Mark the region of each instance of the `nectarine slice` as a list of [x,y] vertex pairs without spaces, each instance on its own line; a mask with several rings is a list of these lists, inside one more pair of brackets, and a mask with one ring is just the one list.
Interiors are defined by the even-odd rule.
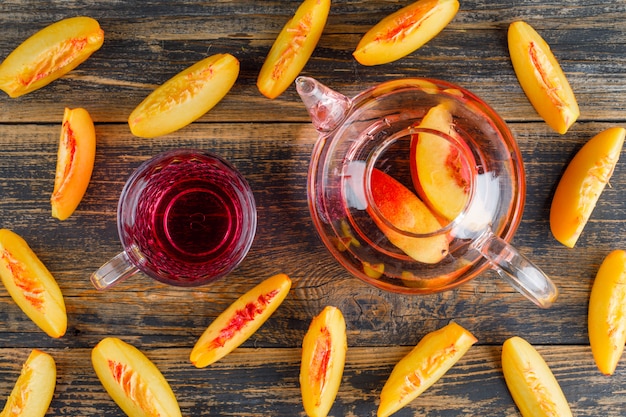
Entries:
[[197,341],[190,354],[190,361],[198,368],[203,368],[219,360],[228,354],[244,342],[258,330],[280,305],[288,294],[291,287],[291,280],[286,274],[278,274],[265,280],[244,294],[219,315],[208,327]]
[[504,342],[502,350],[502,368],[507,386],[513,398],[523,417],[550,417],[554,416],[565,417],[572,416],[569,405],[554,375],[540,354],[525,340],[515,335]]
[[469,349],[477,340],[471,333],[456,323],[453,322],[424,336],[410,352],[397,363],[383,387],[380,396],[380,402],[377,413],[377,417],[386,417],[396,412],[411,402],[441,378]]
[[146,138],[151,138],[174,132],[188,125],[202,116],[220,102],[232,88],[239,74],[239,61],[233,56],[229,54],[216,54],[198,62],[174,76],[156,89],[143,100],[130,114],[128,121],[132,133],[136,136]]
[[521,86],[534,108],[550,127],[560,134],[564,134],[579,117],[579,108],[573,91],[565,75],[547,43],[528,23],[521,21],[516,21],[509,26],[508,35],[508,46],[513,67]]
[[76,209],[83,197],[88,187],[94,165],[96,148],[96,138],[94,124],[88,112],[82,108],[71,109],[65,108],[62,124],[58,152],[54,188],[51,198],[52,216],[61,220],[67,219]]
[[102,46],[104,39],[104,34],[97,21],[89,17],[82,16],[65,19],[52,24],[39,31],[27,39],[8,55],[0,65],[0,88],[11,97],[15,98],[38,89],[63,76],[83,62]]
[[613,374],[622,355],[626,341],[626,250],[613,250],[603,261],[596,275],[591,291],[588,310],[588,330],[590,344],[594,359],[600,371],[607,376]]
[[0,277],[4,285],[14,301],[31,320],[48,335],[55,338],[59,338],[65,334],[67,326],[67,318],[65,305],[62,293],[53,276],[32,250],[24,239],[15,233],[7,229],[0,229]]
[[576,154],[568,165],[559,182],[555,191],[550,211],[550,226],[554,237],[566,247],[574,247],[591,215],[603,190],[611,177],[621,152],[626,134],[626,129],[614,127],[604,130],[588,141]]
[[155,417],[159,416],[180,417],[181,413],[177,400],[168,382],[153,362],[148,359],[142,352],[135,347],[117,338],[108,337],[103,339],[93,348],[91,356],[93,367],[100,381],[110,396],[127,415],[133,417]]
[[[417,234],[431,233],[441,229],[441,225],[436,217],[424,203],[410,190],[391,176],[375,168],[371,174],[371,181],[370,188],[374,204],[382,218],[368,206],[368,212],[378,227],[389,240],[394,245],[416,261],[433,264],[439,262],[448,254],[449,246],[449,237],[444,233],[426,237],[417,237],[408,235],[402,232]],[[394,226],[397,230],[390,227],[385,220]]]
[[360,40],[353,55],[359,63],[370,66],[393,62],[413,52],[425,44],[442,31],[455,16],[459,8],[459,2],[455,0],[420,0],[391,14],[383,19],[369,30]]
[[293,16],[285,25],[274,42],[267,56],[257,79],[257,87],[262,94],[271,99],[278,97],[290,86],[302,70],[310,58],[323,32],[330,9],[331,0],[304,0]]
[[451,143],[443,137],[428,133],[420,133],[412,135],[411,144],[411,170],[414,186],[422,200],[428,205],[440,216],[451,222],[464,210],[469,198],[471,182],[471,170],[475,165],[471,152],[465,151],[461,148],[464,144],[454,129],[454,122],[446,104],[439,104],[429,110],[417,127],[432,129],[448,135],[456,140],[456,144]]
[[21,372],[0,416],[5,417],[43,417],[46,413],[52,400],[56,384],[56,365],[52,356],[35,348],[29,356],[23,365]]
[[327,416],[333,404],[339,389],[343,373],[347,348],[346,325],[343,315],[337,307],[327,306],[311,321],[310,326],[303,340],[301,366],[299,378],[300,382],[303,404],[306,414],[310,417],[323,417]]

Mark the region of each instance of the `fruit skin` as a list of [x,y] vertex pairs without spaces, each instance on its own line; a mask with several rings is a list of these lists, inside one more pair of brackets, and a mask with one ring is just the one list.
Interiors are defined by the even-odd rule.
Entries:
[[423,133],[413,134],[411,140],[411,156],[410,160],[413,183],[419,195],[425,203],[439,215],[449,221],[454,220],[464,209],[469,199],[472,169],[476,165],[472,155],[466,145],[455,131],[453,119],[447,104],[439,104],[429,110],[417,127],[432,129],[446,134],[456,141],[457,147],[441,137],[433,134]]
[[286,274],[277,274],[265,280],[241,296],[217,317],[208,327],[197,341],[190,354],[190,361],[198,368],[203,368],[217,361],[228,354],[244,342],[261,327],[264,322],[273,314],[287,296],[291,287],[291,280]]
[[521,21],[517,21],[510,24],[508,32],[508,44],[510,56],[514,70],[521,86],[536,111],[552,129],[561,134],[565,133],[577,119],[580,113],[576,99],[569,83],[559,64],[545,40],[527,23]]
[[540,354],[525,340],[515,335],[504,342],[502,350],[502,367],[506,383],[513,398],[523,417],[551,417],[555,416],[564,417],[572,416],[568,403],[556,379]]
[[76,209],[83,197],[89,184],[95,160],[96,144],[96,136],[93,122],[87,110],[80,108],[73,109],[65,108],[62,124],[58,150],[54,189],[51,196],[52,216],[61,220],[67,219]]
[[126,414],[131,417],[181,417],[181,412],[177,400],[169,384],[153,362],[148,359],[142,352],[133,346],[117,338],[109,337],[103,339],[93,348],[91,356],[92,364],[97,375],[102,384],[111,397]]
[[568,165],[557,186],[550,209],[550,225],[552,233],[556,240],[568,247],[574,247],[584,228],[601,194],[609,180],[618,161],[626,134],[626,129],[615,127],[602,131],[587,142],[577,153]]
[[371,66],[393,62],[413,52],[428,42],[444,29],[455,16],[459,8],[459,2],[455,0],[419,0],[387,16],[374,26],[362,37],[353,54],[356,60],[363,65]]
[[310,417],[323,417],[327,416],[334,402],[340,386],[344,368],[347,349],[346,322],[339,308],[328,306],[323,309],[321,313],[312,320],[309,328],[303,340],[301,366],[299,378],[301,389],[303,404],[306,414]]
[[330,9],[331,0],[304,0],[293,16],[284,26],[274,42],[263,64],[257,80],[257,87],[262,94],[270,99],[274,99],[284,92],[293,82],[305,66],[313,52],[323,32]]
[[613,250],[603,261],[598,271],[593,284],[589,301],[588,318],[588,328],[590,344],[594,359],[600,371],[607,376],[613,374],[622,355],[626,341],[626,250]]
[[[374,204],[384,219],[400,230],[413,233],[427,233],[439,230],[442,226],[429,208],[411,191],[392,177],[375,168],[371,174],[371,182],[370,186]],[[442,260],[448,254],[449,246],[448,237],[444,234],[421,238],[405,235],[393,230],[368,207],[368,211],[373,220],[389,240],[390,242],[416,261],[433,264]]]
[[65,334],[67,327],[67,318],[65,305],[62,293],[55,279],[22,237],[7,229],[0,229],[0,277],[4,285],[14,301],[31,320],[48,335],[54,338],[60,338]]
[[151,138],[171,133],[186,126],[202,116],[220,102],[231,89],[239,75],[240,63],[235,57],[229,54],[216,54],[198,62],[177,74],[157,88],[142,101],[131,113],[128,120],[129,126],[133,135],[145,138]]
[[46,413],[52,400],[56,384],[56,365],[52,356],[35,348],[24,363],[21,372],[11,393],[3,409],[0,413],[0,417],[43,417]]
[[10,97],[15,98],[38,89],[61,77],[82,63],[101,47],[104,41],[104,33],[95,19],[89,17],[81,16],[61,20],[42,29],[27,39],[8,55],[0,65],[0,89],[7,93]]
[[441,378],[469,349],[477,340],[471,333],[456,323],[453,322],[428,334],[404,357],[394,367],[380,394],[380,402],[377,414],[378,417],[386,417],[396,412],[412,401]]

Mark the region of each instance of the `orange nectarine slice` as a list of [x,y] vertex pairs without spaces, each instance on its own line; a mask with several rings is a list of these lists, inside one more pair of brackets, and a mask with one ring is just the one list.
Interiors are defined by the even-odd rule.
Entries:
[[54,188],[51,198],[52,216],[61,220],[67,219],[76,209],[83,197],[88,187],[94,165],[96,148],[96,138],[94,124],[88,112],[82,108],[71,109],[65,108],[62,124],[58,152]]
[[239,61],[233,56],[229,54],[216,54],[198,62],[179,73],[161,85],[145,98],[130,114],[128,121],[132,133],[139,137],[150,138],[171,133],[184,127],[201,117],[221,101],[231,89],[239,74]]
[[22,237],[7,229],[0,229],[0,277],[4,285],[14,301],[30,319],[48,335],[55,338],[59,338],[65,334],[67,326],[67,318],[65,305],[62,293],[55,279]]
[[93,348],[91,356],[93,367],[100,381],[110,396],[127,415],[133,417],[152,417],[163,416],[174,417],[181,416],[181,412],[175,396],[168,382],[153,362],[148,359],[142,352],[135,347],[117,338],[109,337],[103,339]]
[[550,211],[550,227],[555,238],[564,245],[568,247],[574,247],[594,209],[601,194],[612,175],[615,166],[619,158],[626,134],[626,129],[614,127],[604,130],[588,141],[577,153],[568,165],[559,182],[555,191]]
[[508,35],[508,43],[511,61],[520,84],[534,108],[550,127],[560,134],[564,134],[577,119],[579,115],[579,108],[575,96],[567,79],[549,46],[541,36],[528,24],[522,21],[516,21],[509,26]]
[[396,412],[411,402],[441,378],[469,349],[477,340],[471,333],[458,324],[453,322],[441,328],[425,335],[415,347],[404,357],[398,362],[392,371],[381,392],[377,416],[386,417]]
[[425,44],[442,31],[455,16],[459,8],[459,2],[455,0],[420,0],[395,12],[384,18],[366,33],[359,42],[353,55],[358,62],[367,66],[389,63],[399,59],[413,52]]
[[235,301],[212,322],[197,341],[190,354],[190,361],[198,368],[203,368],[221,359],[244,342],[261,327],[280,305],[288,294],[291,287],[291,280],[286,274],[278,274],[265,280],[244,294]]
[[103,45],[104,33],[96,20],[88,17],[73,17],[56,22],[42,29],[27,39],[8,55],[0,65],[0,89],[4,91],[11,97],[17,97],[40,88],[61,77],[83,62]]
[[[367,208],[373,220],[393,245],[400,249],[407,255],[417,261],[431,264],[439,262],[448,254],[449,246],[449,237],[444,233],[427,237],[417,237],[408,235],[400,232],[407,232],[415,234],[422,234],[434,232],[441,229],[441,225],[436,217],[424,203],[409,189],[392,177],[375,168],[371,175],[371,182],[370,186],[374,204],[383,219],[374,212],[371,207]],[[395,227],[398,231],[394,230],[386,224],[385,220]]]
[[554,375],[540,354],[525,340],[515,335],[504,342],[502,350],[502,368],[507,386],[523,417],[549,417],[556,416],[563,417],[572,416],[569,405]]
[[385,268],[384,263],[376,263],[372,264],[372,263],[366,261],[362,261],[363,271],[368,277],[375,279],[379,279],[383,275]]
[[607,376],[613,374],[622,355],[626,341],[626,250],[613,250],[603,261],[596,275],[591,292],[588,311],[588,330],[590,344],[594,359],[600,371]]
[[285,25],[274,42],[267,56],[257,79],[257,87],[262,94],[271,99],[278,97],[289,87],[305,66],[312,54],[323,32],[330,9],[331,0],[305,0],[299,7],[294,15]]
[[300,382],[303,404],[306,414],[310,417],[323,417],[327,416],[334,402],[340,386],[344,368],[347,346],[346,326],[344,317],[339,308],[328,306],[323,309],[321,313],[312,320],[309,328],[303,340],[301,366],[299,378]]
[[0,416],[5,417],[43,417],[46,413],[52,400],[56,384],[56,365],[54,360],[51,355],[36,349],[34,349],[24,363],[21,372]]
[[471,179],[471,170],[476,162],[467,160],[472,156],[469,150],[463,153],[460,147],[464,144],[454,129],[453,119],[446,104],[439,104],[429,110],[417,127],[436,130],[456,139],[456,144],[451,143],[442,137],[428,133],[413,134],[411,141],[411,171],[414,185],[423,201],[428,205],[440,216],[450,221],[456,218],[466,206],[469,198]]

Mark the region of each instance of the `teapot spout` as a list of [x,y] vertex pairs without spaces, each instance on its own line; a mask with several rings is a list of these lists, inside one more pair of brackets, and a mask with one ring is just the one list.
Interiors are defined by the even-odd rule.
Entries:
[[351,105],[351,100],[343,95],[318,82],[314,78],[301,76],[296,79],[296,89],[308,111],[312,121],[312,123],[319,132],[329,132],[335,129],[344,120],[350,109]]

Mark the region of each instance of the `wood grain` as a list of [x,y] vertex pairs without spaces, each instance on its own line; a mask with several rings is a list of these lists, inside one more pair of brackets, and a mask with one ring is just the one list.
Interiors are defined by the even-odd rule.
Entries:
[[[525,164],[527,184],[524,216],[512,243],[553,277],[561,293],[554,308],[539,310],[490,271],[453,291],[420,297],[387,293],[364,284],[344,271],[325,249],[315,231],[307,206],[307,168],[317,135],[293,88],[275,100],[268,100],[255,89],[256,76],[276,35],[299,4],[299,0],[251,2],[221,0],[208,2],[154,0],[149,2],[8,0],[0,2],[0,58],[39,28],[67,16],[89,15],[98,19],[105,31],[105,45],[77,69],[43,89],[17,99],[0,96],[0,227],[10,228],[24,237],[57,279],[65,297],[69,319],[68,335],[56,341],[44,335],[15,305],[4,288],[0,288],[0,398],[7,397],[31,348],[45,349],[58,360],[58,385],[48,416],[123,416],[101,386],[90,366],[90,350],[102,337],[117,336],[138,347],[157,364],[171,383],[185,416],[303,416],[298,383],[300,344],[311,320],[326,304],[340,307],[347,321],[349,350],[346,370],[332,416],[375,416],[379,393],[394,364],[427,333],[454,320],[472,331],[480,341],[443,379],[397,415],[460,416],[519,416],[501,375],[499,349],[506,338],[519,334],[537,347],[555,373],[576,416],[620,416],[626,414],[626,369],[622,365],[612,377],[602,377],[595,367],[588,344],[586,315],[589,291],[600,262],[613,249],[626,247],[626,167],[620,162],[575,249],[567,249],[553,240],[548,222],[552,193],[567,163],[588,139],[605,128],[625,124],[626,59],[625,1],[463,1],[457,17],[439,36],[415,53],[392,64],[372,68],[358,65],[350,55],[361,35],[380,18],[404,5],[394,0],[335,0],[322,40],[303,72],[349,96],[383,81],[400,77],[433,77],[455,82],[480,96],[505,118],[517,139]],[[258,232],[248,257],[229,277],[210,286],[184,289],[163,286],[140,274],[109,291],[97,292],[89,282],[89,274],[121,250],[116,229],[116,202],[127,177],[143,161],[161,151],[182,146],[215,151],[233,163],[250,182],[258,205]],[[213,110],[188,127],[164,137],[148,140],[131,136],[126,120],[130,112],[153,88],[201,58],[217,52],[232,52],[241,62],[241,74],[232,91]],[[581,106],[581,118],[565,136],[554,133],[538,118],[518,84],[509,59],[506,38],[507,25],[518,18],[528,21],[545,37],[566,72]],[[189,351],[209,322],[241,294],[261,280],[280,271],[292,276],[294,287],[281,307],[242,347],[210,368],[199,370],[188,364]],[[64,106],[88,108],[95,121],[98,140],[95,169],[86,194],[76,213],[63,223],[51,218],[49,200],[53,185],[60,124]]]

